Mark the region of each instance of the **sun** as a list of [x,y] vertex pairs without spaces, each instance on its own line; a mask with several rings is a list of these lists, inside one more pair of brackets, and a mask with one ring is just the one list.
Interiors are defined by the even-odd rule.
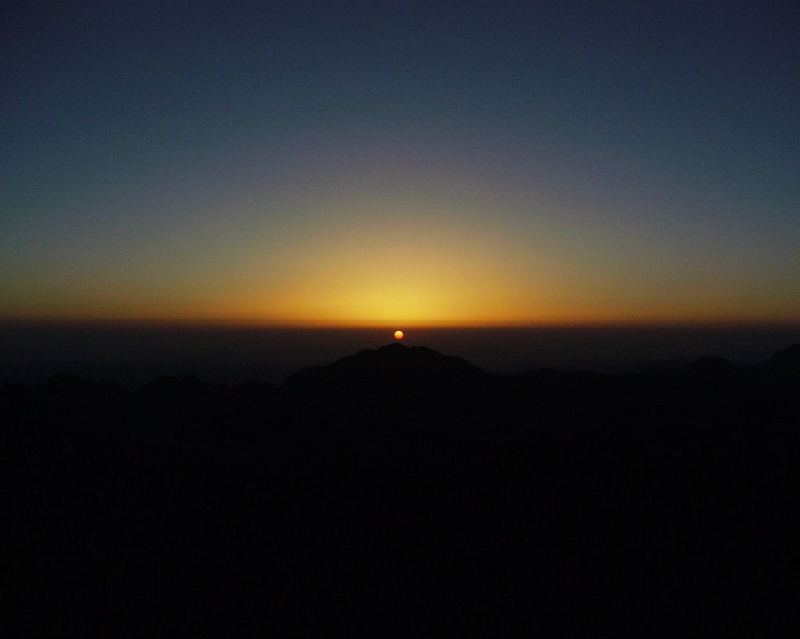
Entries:
[[394,333],[394,339],[398,341],[402,341],[404,338],[404,334],[402,330],[396,330]]

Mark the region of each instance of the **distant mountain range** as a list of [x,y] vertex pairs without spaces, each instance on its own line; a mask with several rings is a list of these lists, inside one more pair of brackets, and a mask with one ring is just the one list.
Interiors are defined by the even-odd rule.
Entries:
[[[544,371],[533,371],[515,376],[490,374],[458,357],[444,355],[434,350],[420,346],[407,347],[396,342],[377,349],[365,349],[352,356],[345,357],[329,365],[305,368],[290,376],[284,386],[296,392],[321,392],[326,389],[333,393],[370,392],[398,387],[432,392],[451,388],[455,385],[486,385],[490,377],[501,380],[541,375]],[[676,368],[650,368],[643,373],[648,376],[659,374],[664,378],[724,382],[739,379],[768,383],[774,382],[789,383],[800,380],[800,343],[777,352],[768,360],[759,366],[741,367],[721,357],[707,356]],[[548,371],[549,376],[598,375],[594,373]],[[636,377],[637,373],[623,373],[623,377]]]

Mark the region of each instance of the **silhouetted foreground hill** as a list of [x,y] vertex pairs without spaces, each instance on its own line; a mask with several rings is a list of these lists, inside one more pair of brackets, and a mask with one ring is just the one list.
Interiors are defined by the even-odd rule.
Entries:
[[213,385],[191,378],[158,380],[134,390],[61,376],[39,386],[2,385],[0,445],[4,462],[4,569],[13,579],[11,605],[29,636],[95,636],[126,632],[139,636],[306,636],[329,635],[385,637],[480,635],[658,637],[794,636],[800,599],[796,480],[800,463],[800,345],[781,351],[762,366],[742,369],[718,358],[705,358],[682,368],[621,375],[535,371],[519,376],[492,376],[462,360],[424,348],[393,345],[295,373],[280,387],[265,384]]

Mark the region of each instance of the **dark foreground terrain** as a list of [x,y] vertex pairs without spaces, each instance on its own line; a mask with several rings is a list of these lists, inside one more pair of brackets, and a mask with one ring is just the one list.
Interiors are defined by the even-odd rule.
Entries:
[[761,366],[745,369],[711,357],[681,368],[620,375],[539,371],[517,376],[492,376],[462,360],[425,349],[392,345],[294,374],[280,387],[263,384],[209,385],[195,379],[162,379],[134,389],[58,376],[39,386],[0,386],[4,574],[12,576],[13,590],[6,599],[30,636],[307,636],[438,637],[446,636],[669,637],[795,636],[800,600],[800,529],[797,518],[800,466],[800,345],[781,351]]

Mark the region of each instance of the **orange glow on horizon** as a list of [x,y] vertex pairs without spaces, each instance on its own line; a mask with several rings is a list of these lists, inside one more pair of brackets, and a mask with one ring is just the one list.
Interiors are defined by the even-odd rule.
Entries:
[[[369,220],[320,222],[299,239],[263,246],[263,236],[255,233],[250,243],[239,245],[226,261],[133,287],[127,269],[97,270],[90,275],[78,270],[72,280],[48,283],[39,299],[23,288],[10,287],[0,305],[0,320],[146,322],[156,324],[203,324],[337,328],[377,328],[394,331],[398,327],[551,327],[800,324],[797,306],[786,301],[796,299],[793,280],[776,280],[774,287],[758,282],[744,282],[735,291],[713,270],[692,279],[663,266],[659,288],[652,285],[652,274],[623,268],[609,259],[599,264],[590,252],[573,250],[539,228],[509,235],[500,225],[485,226],[477,222],[448,225],[432,210],[424,214],[398,210],[394,216],[374,214]],[[394,223],[398,216],[406,220],[409,232],[399,234]]]

